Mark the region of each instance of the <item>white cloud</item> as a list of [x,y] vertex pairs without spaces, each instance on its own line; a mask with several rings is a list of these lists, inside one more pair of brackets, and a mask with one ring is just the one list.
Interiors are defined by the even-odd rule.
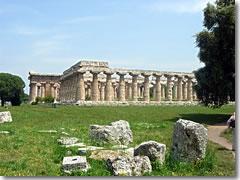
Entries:
[[22,35],[33,36],[40,35],[46,33],[46,31],[38,28],[29,27],[22,25],[15,25],[15,26],[12,31],[17,34]]
[[197,13],[202,11],[206,6],[208,2],[212,3],[216,0],[192,0],[190,1],[179,1],[175,2],[169,1],[158,1],[154,3],[149,6],[148,5],[148,9],[155,11],[162,12],[167,12],[184,13]]
[[39,40],[34,43],[33,42],[32,49],[32,55],[35,56],[41,56],[50,55],[57,52],[58,51],[60,51],[64,49],[63,44],[60,42],[56,40],[52,39],[48,39],[46,40]]
[[72,24],[84,22],[97,21],[103,20],[105,18],[102,16],[84,16],[82,17],[76,17],[66,21],[64,23],[68,24]]

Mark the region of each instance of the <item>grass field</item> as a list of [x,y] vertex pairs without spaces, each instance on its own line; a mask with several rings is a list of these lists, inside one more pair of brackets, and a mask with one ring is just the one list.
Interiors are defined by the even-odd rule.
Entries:
[[[128,147],[134,147],[144,141],[153,140],[167,145],[166,162],[162,165],[152,162],[153,172],[146,175],[157,176],[235,176],[235,162],[233,159],[232,152],[225,149],[219,145],[208,141],[206,154],[206,158],[198,162],[185,163],[168,161],[172,138],[174,123],[180,118],[191,120],[196,122],[203,123],[205,126],[221,122],[225,122],[234,111],[235,106],[229,105],[219,109],[215,109],[198,106],[140,106],[118,107],[88,107],[66,106],[60,106],[53,108],[48,106],[30,105],[23,105],[19,107],[9,107],[14,122],[8,123],[0,124],[0,131],[9,131],[11,134],[0,134],[0,176],[62,176],[66,175],[61,170],[61,163],[68,150],[72,151],[72,155],[77,155],[77,148],[73,147],[67,149],[59,146],[57,139],[61,136],[62,128],[73,137],[78,137],[80,141],[88,145],[96,145],[96,143],[91,141],[88,135],[88,127],[92,124],[107,125],[114,121],[121,120],[127,120],[133,132],[134,142]],[[92,167],[86,174],[77,171],[74,175],[101,176],[108,176],[112,174],[106,169],[104,161],[99,161],[87,159]],[[59,133],[39,133],[38,130],[57,130]],[[0,107],[0,111],[5,111],[4,107]],[[72,132],[71,129],[77,129]]]

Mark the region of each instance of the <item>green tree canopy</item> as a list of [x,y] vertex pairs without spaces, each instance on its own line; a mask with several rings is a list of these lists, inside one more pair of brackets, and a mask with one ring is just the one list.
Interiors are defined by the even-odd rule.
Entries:
[[208,3],[206,8],[204,10],[204,19],[203,26],[205,27],[200,33],[196,34],[196,43],[200,50],[198,54],[199,60],[206,65],[194,72],[198,83],[196,87],[197,96],[202,103],[207,106],[209,105],[219,107],[224,104],[228,103],[229,100],[234,101],[235,99],[235,0],[217,0],[214,5],[209,3]]
[[0,73],[0,95],[2,107],[6,101],[11,101],[12,105],[20,105],[24,96],[24,92],[23,90],[25,86],[25,84],[23,80],[18,76],[7,73]]

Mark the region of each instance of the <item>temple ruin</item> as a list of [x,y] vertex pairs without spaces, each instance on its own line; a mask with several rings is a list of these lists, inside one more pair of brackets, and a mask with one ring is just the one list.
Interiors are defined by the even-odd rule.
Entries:
[[129,101],[136,102],[141,99],[141,101],[148,102],[150,101],[150,87],[152,91],[151,101],[159,103],[162,101],[186,101],[191,102],[197,98],[195,93],[192,87],[197,83],[193,73],[173,72],[149,70],[129,69],[111,68],[108,66],[108,62],[96,61],[80,61],[64,71],[62,75],[40,74],[29,72],[30,88],[30,101],[34,101],[36,96],[36,86],[37,88],[37,96],[44,97],[50,95],[57,99],[60,103],[69,103],[78,104],[89,100],[93,102],[99,101],[104,102],[118,101],[123,102]]
[[37,97],[39,97],[43,98],[47,96],[51,96],[57,99],[59,99],[60,85],[60,80],[61,74],[44,74],[36,73],[31,71],[30,70],[28,79],[30,80],[29,97],[29,101],[31,102],[35,101],[36,96]]

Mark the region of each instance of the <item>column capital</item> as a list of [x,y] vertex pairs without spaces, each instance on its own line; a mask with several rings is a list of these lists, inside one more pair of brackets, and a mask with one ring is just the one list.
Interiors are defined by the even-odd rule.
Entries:
[[165,77],[170,78],[174,77],[174,75],[170,74],[164,74]]
[[137,76],[140,75],[140,72],[136,72],[132,71],[133,72],[129,72],[129,75],[133,76]]
[[178,74],[174,76],[179,79],[183,79],[184,77],[184,75],[180,75]]
[[77,71],[77,73],[84,74],[86,73],[86,70],[83,70],[81,69]]
[[103,71],[97,70],[91,70],[90,73],[94,74],[98,74],[102,72]]
[[186,79],[194,79],[194,76],[188,75],[184,77],[188,78]]
[[124,76],[128,73],[126,72],[118,71],[117,74],[120,76]]
[[163,75],[159,73],[153,73],[153,76],[157,77],[161,77]]
[[38,87],[41,87],[41,83],[36,83],[37,88]]
[[109,75],[111,75],[115,73],[113,70],[106,70],[105,69],[104,74]]
[[143,75],[141,76],[148,77],[152,75],[152,73],[148,72],[144,72],[140,74]]

